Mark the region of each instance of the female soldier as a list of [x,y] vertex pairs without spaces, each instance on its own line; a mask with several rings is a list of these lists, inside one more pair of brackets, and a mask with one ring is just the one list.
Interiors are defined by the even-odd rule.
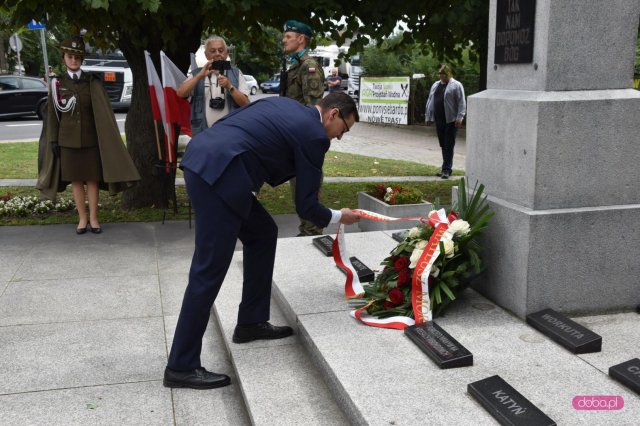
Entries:
[[[52,79],[48,102],[47,140],[50,144],[55,158],[50,158],[56,166],[45,168],[46,172],[54,174],[59,173],[59,177],[50,177],[46,180],[59,188],[64,188],[66,182],[71,182],[73,194],[79,218],[76,234],[84,234],[88,229],[97,234],[102,231],[98,218],[98,207],[99,187],[110,190],[112,194],[141,179],[122,141],[108,97],[100,79],[91,73],[83,72],[80,67],[85,54],[85,45],[81,37],[76,36],[64,40],[59,49],[63,56],[63,60],[67,70],[63,75]],[[89,214],[87,219],[84,197],[88,198]],[[55,185],[57,181],[61,181],[64,185]]]

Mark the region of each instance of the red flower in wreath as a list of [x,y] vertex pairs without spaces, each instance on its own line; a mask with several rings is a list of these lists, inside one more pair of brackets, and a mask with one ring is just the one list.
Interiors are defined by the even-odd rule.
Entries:
[[404,299],[404,294],[401,290],[396,287],[391,289],[388,294],[389,298],[391,302],[395,306],[397,306],[403,303]]
[[408,269],[403,269],[405,270],[400,271],[397,281],[398,288],[399,287],[401,287],[410,283],[411,281],[411,275]]
[[394,265],[396,271],[401,271],[405,269],[410,265],[410,261],[409,260],[406,256],[402,256],[395,260]]

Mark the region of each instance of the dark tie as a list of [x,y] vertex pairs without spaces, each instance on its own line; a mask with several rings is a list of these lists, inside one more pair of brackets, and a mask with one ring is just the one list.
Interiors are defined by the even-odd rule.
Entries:
[[76,83],[78,79],[78,75],[74,73],[73,76],[74,83],[75,81]]

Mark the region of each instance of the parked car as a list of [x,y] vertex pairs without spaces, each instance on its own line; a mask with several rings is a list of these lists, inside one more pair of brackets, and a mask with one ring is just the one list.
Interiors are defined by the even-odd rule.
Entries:
[[12,75],[0,75],[0,117],[21,116],[37,115],[41,120],[45,115],[45,111],[48,92],[47,85],[42,79]]
[[257,81],[253,76],[249,75],[244,75],[244,77],[251,95],[255,95],[257,92],[259,86]]
[[280,89],[280,75],[278,74],[274,74],[270,79],[260,84],[260,87],[263,93],[279,93]]

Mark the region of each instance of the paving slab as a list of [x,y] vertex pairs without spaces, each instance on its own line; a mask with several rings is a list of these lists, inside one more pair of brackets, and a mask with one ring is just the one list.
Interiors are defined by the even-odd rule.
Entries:
[[0,326],[91,320],[160,316],[161,312],[158,277],[153,275],[146,276],[104,277],[44,280],[10,282],[6,290],[0,299]]
[[[422,424],[426,421],[432,424],[495,424],[494,420],[466,392],[467,384],[498,374],[559,424],[634,424],[640,414],[640,399],[601,371],[548,339],[515,317],[472,290],[468,290],[437,323],[474,354],[474,366],[440,371],[402,332],[364,326],[340,310],[327,310],[328,298],[335,294],[336,304],[344,303],[342,294],[337,295],[330,268],[326,270],[323,280],[315,280],[301,311],[290,312],[287,316],[297,318],[300,336],[350,421],[355,424]],[[572,398],[577,395],[621,395],[625,401],[625,409],[615,412],[575,411],[571,405]],[[360,256],[361,252],[373,257],[377,246],[379,260],[389,253],[384,241],[379,247],[376,233],[367,233],[365,240],[359,241],[355,235],[347,235],[350,253]],[[283,305],[284,310],[301,306],[296,295],[305,289],[297,275],[280,274],[275,283],[279,291],[290,303]],[[324,258],[318,257],[298,256],[298,268],[315,274],[316,265]],[[300,255],[306,250],[306,241],[293,241],[290,252],[278,251],[278,256],[285,255],[279,262],[289,262],[297,244]],[[632,341],[637,331],[620,331]],[[394,245],[388,235],[380,233]],[[291,302],[287,297],[294,294]]]
[[[349,305],[344,296],[344,290],[345,274],[337,268],[332,257],[326,257],[311,243],[314,237],[283,238],[278,241],[276,260],[274,270],[274,278],[275,288],[273,293],[278,299],[278,304],[285,303],[290,307],[284,311],[293,311],[298,314],[350,310]],[[380,263],[397,244],[388,236],[380,232],[362,232],[345,234],[345,242],[350,256],[355,256],[368,267],[375,271],[380,270]],[[280,282],[287,282],[286,286],[279,285]]]
[[0,394],[122,383],[160,379],[166,363],[166,355],[164,329],[161,317],[42,324],[0,327],[0,340],[2,347],[0,354]]
[[[229,375],[232,381],[231,385],[222,388],[209,390],[177,389],[171,389],[175,414],[176,425],[249,425],[250,423],[246,408],[243,402],[239,384],[234,372],[218,326],[213,315],[204,334],[201,358],[203,366],[209,370]],[[166,330],[167,345],[167,352],[173,340],[178,317],[177,315],[170,315],[164,317]]]
[[[237,310],[241,299],[242,285],[242,253],[236,253],[214,308],[225,342],[230,353],[252,423],[258,425],[302,424],[309,425],[341,425],[347,422],[328,390],[319,373],[314,367],[305,350],[295,336],[276,340],[260,340],[243,344],[233,344],[231,339],[237,320]],[[272,300],[270,321],[277,325],[283,325],[287,323],[277,305]]]
[[616,365],[634,358],[640,358],[640,315],[634,312],[607,315],[572,318],[575,321],[603,337],[601,352],[578,355],[583,359],[604,373],[608,374],[609,367]]
[[2,414],[2,424],[6,426],[41,425],[160,425],[168,425],[173,423],[173,413],[171,407],[171,392],[163,387],[159,380],[145,382],[100,386],[95,386],[5,395],[0,395],[0,403]]

